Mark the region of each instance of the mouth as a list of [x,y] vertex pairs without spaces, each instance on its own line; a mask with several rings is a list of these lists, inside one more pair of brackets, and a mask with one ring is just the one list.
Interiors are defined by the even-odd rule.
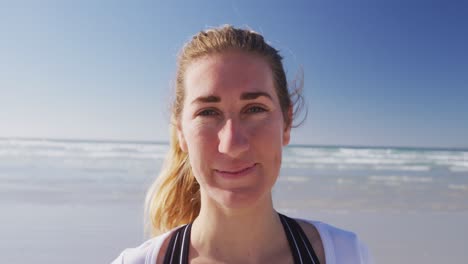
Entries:
[[228,178],[236,178],[248,175],[249,174],[255,170],[257,166],[257,163],[254,163],[254,164],[237,169],[230,169],[222,170],[214,169],[215,173],[223,177]]

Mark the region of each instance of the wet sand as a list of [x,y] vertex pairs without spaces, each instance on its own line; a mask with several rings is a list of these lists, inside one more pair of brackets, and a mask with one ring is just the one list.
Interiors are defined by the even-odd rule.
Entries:
[[[110,263],[124,248],[137,246],[145,240],[142,228],[142,206],[137,203],[123,202],[119,204],[98,203],[94,204],[90,203],[78,204],[66,203],[46,204],[36,200],[28,203],[22,202],[1,203],[2,213],[0,219],[0,232],[1,236],[0,249],[2,253],[2,263]],[[468,235],[468,213],[464,212],[457,213],[425,212],[406,213],[384,212],[312,212],[284,211],[289,215],[318,220],[356,232],[368,246],[376,263],[463,263],[468,257],[466,246]]]

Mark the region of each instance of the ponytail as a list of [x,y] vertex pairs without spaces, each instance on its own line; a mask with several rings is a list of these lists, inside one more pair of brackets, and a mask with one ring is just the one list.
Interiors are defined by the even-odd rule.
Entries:
[[148,190],[145,202],[145,232],[153,236],[163,233],[176,227],[193,221],[198,216],[200,209],[200,188],[193,174],[187,153],[183,152],[179,145],[176,127],[171,124],[171,138],[170,149],[167,155],[160,173],[158,177]]

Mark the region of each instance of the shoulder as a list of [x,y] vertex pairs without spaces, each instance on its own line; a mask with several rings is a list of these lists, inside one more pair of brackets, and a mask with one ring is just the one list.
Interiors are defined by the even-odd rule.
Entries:
[[323,222],[303,219],[296,219],[302,222],[301,226],[306,226],[304,231],[307,233],[307,228],[315,228],[320,238],[325,257],[327,263],[348,263],[365,264],[372,263],[368,251],[367,247],[354,232],[348,231]]
[[134,248],[128,248],[121,252],[119,256],[111,264],[140,264],[155,263],[159,252],[162,246],[166,239],[172,232],[172,230],[161,235],[155,237],[146,241],[139,246]]

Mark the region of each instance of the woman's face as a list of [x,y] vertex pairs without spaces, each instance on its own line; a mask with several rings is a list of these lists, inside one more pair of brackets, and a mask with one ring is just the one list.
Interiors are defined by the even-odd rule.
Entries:
[[262,201],[271,200],[271,190],[279,174],[283,147],[289,143],[290,128],[285,125],[283,115],[274,86],[272,72],[267,62],[258,56],[238,51],[232,51],[205,57],[192,62],[187,68],[185,78],[185,99],[178,129],[178,134],[181,148],[188,153],[193,172],[201,188],[202,204],[207,199],[227,208],[236,208],[250,206]]

